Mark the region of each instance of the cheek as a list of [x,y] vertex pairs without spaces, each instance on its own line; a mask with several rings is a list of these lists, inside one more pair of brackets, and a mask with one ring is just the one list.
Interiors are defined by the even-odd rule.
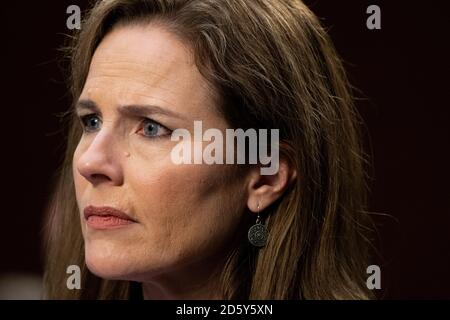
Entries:
[[[134,202],[139,212],[143,214],[144,223],[149,231],[149,235],[153,235],[153,241],[159,243],[168,250],[170,255],[186,255],[195,251],[207,251],[224,243],[238,225],[243,192],[239,189],[238,184],[224,183],[223,175],[231,174],[230,168],[220,165],[177,165],[167,162],[162,165],[148,169],[148,174],[143,174],[141,170],[137,171],[130,175],[129,185],[135,197]],[[169,242],[171,247],[166,247]]]
[[81,183],[81,176],[78,171],[77,166],[78,161],[80,152],[80,146],[78,145],[74,153],[72,160],[72,171],[73,179],[75,187],[75,191],[77,192],[77,200],[78,198],[78,193],[79,187]]
[[83,151],[83,146],[80,142],[77,147],[74,153],[72,160],[72,174],[74,183],[77,202],[81,199],[81,195],[84,191],[88,185],[88,181],[80,174],[77,167],[78,161]]
[[[81,202],[82,196],[85,192],[88,187],[88,182],[79,172],[77,166],[78,160],[81,154],[81,147],[82,146],[78,145],[74,153],[72,160],[72,173],[75,192],[75,196],[77,204],[79,208],[83,206]],[[83,223],[81,214],[80,213],[81,227],[81,231],[84,237],[86,233],[85,224]]]
[[192,209],[201,209],[206,205],[218,204],[232,192],[231,186],[221,182],[223,177],[227,172],[223,166],[205,165],[175,165],[171,163],[166,163],[161,166],[155,167],[148,171],[150,174],[145,174],[141,171],[136,171],[133,175],[133,182],[129,181],[132,186],[134,191],[145,203],[153,201],[153,205],[161,206],[170,211],[162,210],[160,213],[165,216],[178,214],[171,209],[177,208],[179,212]]

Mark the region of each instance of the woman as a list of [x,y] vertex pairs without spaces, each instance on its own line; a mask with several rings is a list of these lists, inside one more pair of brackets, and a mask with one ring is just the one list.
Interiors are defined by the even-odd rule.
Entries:
[[[344,70],[325,32],[312,12],[299,0],[110,0],[98,2],[91,10],[71,48],[71,86],[74,104],[71,108],[67,150],[59,181],[49,208],[46,277],[46,298],[105,299],[127,299],[137,297],[148,299],[363,299],[371,297],[365,285],[367,258],[364,167],[357,120]],[[171,155],[176,145],[173,134],[178,128],[193,132],[195,121],[201,121],[203,128],[223,133],[230,128],[279,130],[277,171],[269,175],[262,174],[262,162],[239,164],[175,163]],[[68,290],[66,269],[70,264],[82,267],[81,290]]]

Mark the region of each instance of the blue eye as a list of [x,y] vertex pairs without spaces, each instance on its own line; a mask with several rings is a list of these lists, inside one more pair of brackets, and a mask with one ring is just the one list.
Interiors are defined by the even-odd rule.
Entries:
[[82,116],[81,119],[82,124],[83,128],[86,132],[91,132],[95,131],[99,129],[101,125],[101,121],[99,117],[98,116],[94,114],[89,114],[91,115]]
[[165,128],[165,127],[154,121],[149,119],[145,119],[143,122],[142,129],[143,135],[147,137],[157,137],[167,135],[169,132],[169,130]]

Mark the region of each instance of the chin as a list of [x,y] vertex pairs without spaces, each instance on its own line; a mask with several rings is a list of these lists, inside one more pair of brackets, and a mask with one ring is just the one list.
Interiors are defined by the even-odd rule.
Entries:
[[86,265],[90,272],[99,277],[104,279],[111,280],[123,280],[126,276],[128,268],[120,262],[113,258],[107,258],[97,254],[93,253],[89,253],[86,250]]
[[85,256],[86,265],[90,272],[101,278],[109,280],[129,280],[131,274],[135,273],[133,263],[133,259],[129,251],[127,254],[118,248],[115,249],[105,245],[97,244],[95,240],[86,245]]
[[165,270],[165,269],[160,262],[151,263],[153,257],[146,257],[144,260],[141,252],[135,252],[127,246],[121,247],[103,244],[99,241],[94,240],[87,244],[85,250],[85,257],[86,265],[90,272],[103,279],[110,280],[141,281],[160,273],[156,270]]

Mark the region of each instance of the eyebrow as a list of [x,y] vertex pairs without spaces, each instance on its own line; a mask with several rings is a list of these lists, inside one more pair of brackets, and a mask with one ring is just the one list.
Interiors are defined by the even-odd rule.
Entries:
[[79,99],[75,105],[75,110],[77,111],[84,110],[88,110],[93,112],[100,113],[100,111],[95,102],[91,100],[87,99]]
[[[186,120],[185,116],[179,113],[154,105],[134,105],[127,105],[119,106],[118,109],[119,113],[129,116],[140,117],[144,117],[149,116],[155,114],[159,114],[165,116]],[[80,99],[75,106],[76,111],[83,110],[89,110],[89,111],[101,114],[101,112],[99,108],[95,102],[89,99]]]

